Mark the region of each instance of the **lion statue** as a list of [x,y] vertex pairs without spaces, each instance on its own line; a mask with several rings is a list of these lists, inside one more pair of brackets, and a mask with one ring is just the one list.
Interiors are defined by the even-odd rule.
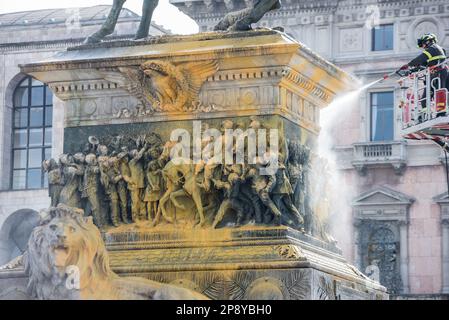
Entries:
[[111,270],[107,251],[99,229],[94,225],[91,217],[84,217],[83,210],[60,205],[50,209],[47,216],[43,218],[41,224],[34,229],[28,243],[28,249],[24,256],[24,266],[29,277],[28,290],[32,299],[49,299],[88,300],[92,299],[107,300],[200,300],[208,299],[199,293],[186,289],[141,278],[120,277]]

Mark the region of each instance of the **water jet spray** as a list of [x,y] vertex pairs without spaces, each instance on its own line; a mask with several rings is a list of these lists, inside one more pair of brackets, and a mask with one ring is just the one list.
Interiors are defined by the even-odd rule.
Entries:
[[399,75],[400,70],[399,70],[386,74],[381,78],[370,83],[365,85],[356,91],[363,91],[375,85],[376,84],[386,80],[390,78],[395,75]]

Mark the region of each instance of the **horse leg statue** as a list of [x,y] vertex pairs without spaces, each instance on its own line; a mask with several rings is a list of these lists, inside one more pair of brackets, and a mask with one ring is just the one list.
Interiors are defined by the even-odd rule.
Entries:
[[[88,37],[84,42],[86,44],[91,44],[100,42],[107,36],[113,33],[120,15],[120,13],[126,0],[114,0],[112,8],[106,20],[98,31]],[[142,12],[142,16],[138,30],[135,37],[136,40],[145,38],[149,35],[149,31],[153,13],[158,4],[158,0],[144,0]]]
[[251,30],[251,24],[259,22],[267,12],[278,9],[282,6],[280,0],[253,0],[253,5],[248,8],[235,12],[228,13],[215,27],[214,30],[219,31],[224,31],[228,30],[233,31],[244,31]]

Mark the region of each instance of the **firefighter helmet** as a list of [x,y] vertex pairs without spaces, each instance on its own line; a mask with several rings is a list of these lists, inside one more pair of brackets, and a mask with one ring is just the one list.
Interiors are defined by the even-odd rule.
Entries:
[[438,42],[437,36],[435,34],[431,33],[423,35],[421,38],[420,37],[417,41],[418,47],[421,48],[425,45],[424,44],[431,42],[436,43]]

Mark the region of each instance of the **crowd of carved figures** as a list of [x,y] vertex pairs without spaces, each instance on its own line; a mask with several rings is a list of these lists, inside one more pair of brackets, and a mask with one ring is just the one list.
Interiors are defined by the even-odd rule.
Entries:
[[[170,152],[176,142],[164,142],[158,134],[152,132],[138,137],[115,136],[104,142],[91,135],[82,152],[61,155],[58,160],[52,159],[44,160],[43,167],[48,174],[49,189],[52,205],[62,204],[83,209],[86,214],[93,216],[95,224],[101,228],[112,226],[116,227],[122,224],[147,222],[148,226],[177,223],[177,210],[186,210],[186,204],[191,203],[190,218],[191,224],[216,228],[229,225],[238,227],[246,224],[267,225],[287,225],[299,230],[303,230],[325,239],[325,233],[320,223],[314,216],[310,185],[307,181],[312,174],[310,149],[297,141],[285,141],[279,151],[277,171],[271,175],[262,175],[260,169],[269,164],[260,156],[255,164],[218,164],[205,162],[176,164],[170,158]],[[241,123],[235,124],[230,120],[224,120],[221,130],[239,128],[244,129]],[[265,125],[253,118],[248,127],[256,129]]]

